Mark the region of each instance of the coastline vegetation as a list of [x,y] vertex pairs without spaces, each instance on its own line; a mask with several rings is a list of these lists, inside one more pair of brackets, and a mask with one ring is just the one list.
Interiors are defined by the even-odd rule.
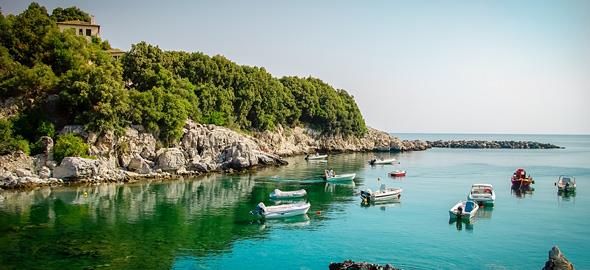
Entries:
[[89,14],[75,7],[54,9],[51,15],[43,6],[33,3],[19,15],[5,15],[0,12],[0,101],[14,100],[21,101],[18,112],[7,119],[0,119],[0,136],[10,138],[0,143],[0,152],[5,153],[20,149],[28,153],[30,144],[37,142],[42,135],[55,138],[57,130],[66,125],[83,125],[87,131],[119,133],[132,124],[142,125],[159,138],[164,145],[172,144],[180,138],[186,118],[200,123],[220,125],[247,132],[273,130],[279,127],[308,126],[325,134],[341,134],[347,136],[363,136],[367,130],[363,118],[353,97],[344,90],[336,89],[317,78],[286,77],[275,78],[262,67],[239,65],[220,55],[209,56],[199,52],[165,51],[154,45],[143,42],[136,44],[119,60],[111,57],[107,50],[111,48],[108,42],[95,37],[88,40],[68,30],[61,32],[56,25],[58,21],[73,20],[90,21]]

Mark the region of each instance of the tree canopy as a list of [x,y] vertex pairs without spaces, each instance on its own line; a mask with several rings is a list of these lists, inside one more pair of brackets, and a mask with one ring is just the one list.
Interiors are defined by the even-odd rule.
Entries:
[[262,67],[239,65],[220,55],[209,56],[199,52],[165,51],[156,46],[141,42],[135,45],[118,61],[108,54],[109,44],[96,36],[90,41],[69,31],[60,32],[55,22],[65,20],[90,20],[90,15],[75,7],[54,9],[50,16],[45,8],[33,2],[25,11],[17,15],[0,15],[0,101],[10,98],[20,98],[29,101],[17,116],[9,120],[15,124],[2,124],[6,134],[33,142],[47,131],[37,131],[36,126],[43,124],[58,129],[67,124],[82,124],[88,131],[101,132],[112,131],[119,132],[131,124],[141,124],[166,143],[174,143],[182,134],[182,128],[186,119],[244,130],[272,130],[280,125],[284,127],[309,126],[326,134],[341,134],[349,136],[362,136],[366,131],[365,123],[353,97],[344,90],[336,89],[317,78],[284,77],[276,79]]

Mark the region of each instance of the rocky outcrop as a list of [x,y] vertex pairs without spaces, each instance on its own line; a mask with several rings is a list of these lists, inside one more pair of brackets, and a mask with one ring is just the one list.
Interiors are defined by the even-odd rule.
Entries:
[[85,131],[82,126],[65,126],[59,133],[74,133],[85,139],[89,146],[89,154],[94,158],[66,157],[58,165],[53,159],[52,154],[53,142],[50,137],[43,137],[43,153],[32,158],[22,154],[6,158],[13,163],[3,170],[1,181],[8,181],[13,184],[19,179],[25,181],[26,177],[49,181],[49,179],[59,179],[69,183],[81,181],[127,181],[139,178],[165,178],[174,175],[192,175],[217,171],[241,170],[261,166],[287,164],[280,156],[302,154],[316,150],[331,151],[406,151],[427,149],[428,145],[420,141],[403,141],[374,129],[370,129],[364,137],[334,135],[330,136],[320,134],[310,129],[302,128],[284,129],[280,126],[275,132],[265,131],[251,136],[223,127],[199,124],[189,120],[184,126],[183,135],[177,143],[167,148],[158,149],[158,143],[155,137],[140,126],[129,127],[121,134],[107,133],[99,134]]
[[398,270],[398,268],[396,268],[388,264],[384,265],[379,265],[370,263],[362,262],[356,262],[349,260],[347,260],[341,263],[330,263],[329,268],[331,270]]
[[110,166],[107,161],[76,157],[67,157],[62,160],[60,165],[54,169],[53,174],[54,177],[68,181],[85,180],[93,180],[100,181],[104,180],[113,181],[117,181],[122,180],[126,175],[118,169]]
[[184,168],[186,164],[186,160],[184,152],[178,148],[166,148],[164,149],[160,149],[158,152],[157,164],[157,168],[169,172],[175,172],[179,170]]
[[566,258],[557,246],[555,246],[549,251],[548,260],[542,269],[545,270],[573,270],[574,268],[573,264]]
[[426,141],[429,147],[436,148],[466,148],[481,149],[485,148],[498,149],[502,148],[503,149],[552,149],[563,148],[556,145],[531,141],[493,141],[471,140],[458,140],[446,141],[439,140],[435,141]]
[[301,154],[318,151],[341,152],[385,151],[419,151],[428,149],[430,147],[425,142],[417,140],[413,141],[409,141],[401,140],[386,133],[372,128],[369,128],[366,134],[360,138],[352,136],[334,135],[325,135],[315,132],[314,130],[298,127],[286,130],[280,127],[275,132],[267,131],[261,133],[255,134],[255,140],[262,150],[273,153],[280,156]]

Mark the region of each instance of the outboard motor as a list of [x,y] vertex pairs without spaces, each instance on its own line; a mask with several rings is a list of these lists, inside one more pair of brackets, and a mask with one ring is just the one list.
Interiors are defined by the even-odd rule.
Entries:
[[255,209],[250,212],[251,214],[256,215],[262,215],[265,211],[265,207],[264,203],[260,202],[256,207]]

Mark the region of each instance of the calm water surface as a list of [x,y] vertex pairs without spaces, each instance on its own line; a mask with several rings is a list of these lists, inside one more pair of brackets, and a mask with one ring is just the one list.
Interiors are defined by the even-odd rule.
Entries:
[[[350,259],[393,264],[404,269],[541,269],[550,247],[557,244],[578,269],[590,269],[590,136],[464,135],[466,139],[525,139],[557,144],[567,149],[539,150],[497,150],[441,149],[399,154],[378,154],[384,157],[394,156],[402,163],[394,166],[368,166],[367,161],[375,154],[350,154],[332,155],[327,162],[305,162],[302,157],[289,158],[289,166],[262,169],[252,173],[229,175],[215,175],[190,179],[129,185],[108,184],[88,187],[43,189],[22,192],[0,191],[0,269],[260,269],[326,269],[330,262]],[[276,187],[286,190],[306,188],[312,208],[307,216],[285,220],[257,221],[247,213],[260,201],[271,206],[268,194]],[[491,183],[496,188],[497,198],[495,207],[482,209],[471,224],[449,222],[448,209],[457,201],[465,198],[471,184],[476,182]],[[405,189],[400,203],[361,207],[358,192],[363,188],[377,189],[381,183]],[[535,191],[520,194],[511,190],[509,178],[516,167],[524,167],[536,180]],[[553,184],[561,173],[577,176],[578,190],[573,196],[559,196]],[[335,185],[325,184],[319,177],[326,167],[342,173],[357,172],[354,183]],[[461,139],[461,135],[401,134],[405,139]],[[385,175],[394,168],[408,170],[408,177],[395,179]]]

